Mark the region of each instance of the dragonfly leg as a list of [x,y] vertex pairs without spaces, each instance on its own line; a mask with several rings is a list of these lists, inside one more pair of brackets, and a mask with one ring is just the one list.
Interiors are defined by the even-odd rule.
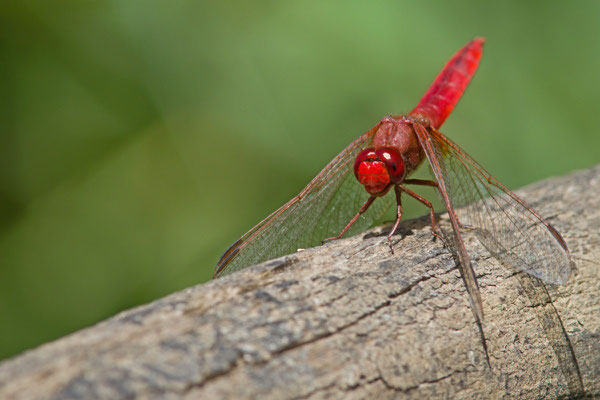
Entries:
[[332,240],[337,240],[341,238],[350,228],[358,219],[360,216],[366,212],[376,198],[375,196],[370,196],[368,200],[363,204],[357,213],[352,219],[340,233],[338,236],[332,237],[327,238],[323,239],[322,243]]
[[396,220],[390,232],[387,236],[390,248],[392,254],[394,254],[392,239],[393,235],[397,229],[401,220],[403,214],[403,210],[401,200],[402,189],[399,184],[394,186],[397,203],[397,215]]
[[405,184],[410,184],[424,186],[439,187],[438,183],[435,181],[431,180],[411,179],[406,179],[402,182]]
[[[430,215],[432,230],[433,235],[443,241],[443,238],[436,232],[435,225],[435,214],[434,209],[432,203],[423,197],[412,191],[404,187],[400,189],[426,206],[430,209]],[[408,179],[403,182],[407,183],[428,186],[438,186],[437,182],[414,179]]]
[[[402,182],[406,184],[411,184],[424,186],[439,187],[438,183],[434,181],[430,180],[412,179],[406,179]],[[475,230],[476,228],[461,224],[457,217],[457,221],[460,228]],[[434,231],[435,236],[439,237],[441,236],[437,235]],[[433,208],[432,211],[433,213]]]

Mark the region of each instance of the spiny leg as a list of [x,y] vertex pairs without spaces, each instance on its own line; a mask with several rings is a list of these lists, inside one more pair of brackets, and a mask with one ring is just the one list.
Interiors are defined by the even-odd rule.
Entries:
[[439,187],[438,183],[437,182],[432,180],[412,179],[406,179],[402,182],[405,184],[411,184],[423,186]]
[[375,196],[370,196],[368,200],[362,205],[358,212],[346,226],[340,233],[338,236],[326,238],[327,239],[323,239],[322,243],[323,243],[330,240],[337,240],[341,238],[350,228],[358,219],[360,216],[366,212],[376,198]]
[[397,229],[402,218],[403,212],[401,201],[402,188],[398,185],[394,185],[394,187],[397,203],[397,215],[396,220],[392,229],[387,236],[390,248],[392,254],[394,254],[392,239],[393,235]]
[[[407,184],[411,184],[425,186],[435,187],[439,189],[439,184],[436,182],[431,180],[411,179],[406,179],[403,183]],[[457,217],[457,221],[460,228],[470,229],[472,230],[476,229],[476,228],[465,225],[462,224]],[[441,237],[440,236],[434,233],[437,237]],[[431,210],[433,214],[433,209],[431,209]]]
[[[435,214],[433,206],[428,200],[407,188],[401,186],[401,190],[417,200],[426,206],[430,209],[430,215],[432,230],[433,235],[443,241],[443,238],[436,232],[435,225]],[[437,182],[431,181],[422,180],[414,179],[408,179],[403,182],[406,183],[419,185],[426,186],[432,186],[436,187],[438,186]]]

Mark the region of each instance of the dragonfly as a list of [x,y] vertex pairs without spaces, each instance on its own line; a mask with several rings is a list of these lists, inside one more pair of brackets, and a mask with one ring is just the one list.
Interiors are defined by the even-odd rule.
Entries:
[[[559,284],[566,282],[572,269],[572,263],[566,243],[558,231],[529,205],[497,180],[459,146],[441,133],[439,129],[463,94],[477,69],[483,52],[484,38],[475,38],[463,47],[449,60],[416,106],[408,115],[388,115],[347,146],[297,195],[252,228],[228,248],[217,263],[214,274],[216,278],[255,264],[293,252],[300,248],[314,247],[324,241],[358,233],[370,227],[395,203],[396,219],[387,239],[393,254],[392,238],[402,218],[402,195],[413,197],[429,208],[433,238],[441,237],[436,228],[434,209],[431,202],[408,187],[427,186],[436,188],[448,214],[452,231],[446,236],[458,257],[458,267],[466,288],[471,306],[477,318],[483,320],[482,299],[470,258],[461,234],[471,230],[487,250],[496,258],[548,283]],[[434,179],[428,180],[408,178],[424,161],[428,161]]]

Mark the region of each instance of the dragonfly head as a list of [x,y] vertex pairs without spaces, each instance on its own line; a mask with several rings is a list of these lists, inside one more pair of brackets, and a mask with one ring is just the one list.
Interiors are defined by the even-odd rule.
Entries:
[[403,158],[397,150],[391,147],[381,147],[379,148],[366,148],[358,154],[354,166],[354,172],[357,179],[365,188],[368,193],[374,196],[384,196],[392,185],[402,182],[406,174],[405,164]]

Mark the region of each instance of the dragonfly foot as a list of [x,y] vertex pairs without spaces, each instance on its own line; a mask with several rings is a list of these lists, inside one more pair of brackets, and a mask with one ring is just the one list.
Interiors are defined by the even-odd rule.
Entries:
[[327,238],[326,238],[321,241],[321,245],[322,245],[326,243],[332,241],[337,240],[341,237],[329,237]]
[[388,242],[392,256],[394,253],[393,244],[391,236],[387,236]]
[[443,240],[442,236],[437,233],[438,232],[432,231],[432,235],[433,237],[432,239],[435,243],[436,239],[442,240],[443,242]]

